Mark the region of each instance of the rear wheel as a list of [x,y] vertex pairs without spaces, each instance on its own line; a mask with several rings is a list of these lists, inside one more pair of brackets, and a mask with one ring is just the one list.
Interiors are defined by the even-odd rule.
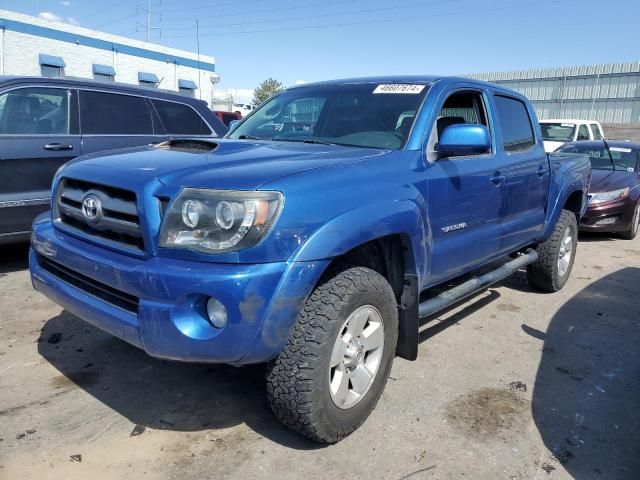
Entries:
[[626,239],[630,240],[634,239],[637,235],[639,229],[640,223],[640,200],[635,208],[634,213],[629,230],[621,233],[621,236]]
[[325,443],[334,443],[349,435],[363,423],[374,408],[383,391],[394,359],[398,332],[398,321],[396,300],[392,289],[386,279],[374,271],[363,267],[354,267],[342,270],[318,286],[307,301],[290,336],[286,347],[274,362],[267,375],[267,394],[272,410],[285,425],[314,440]]
[[539,257],[537,261],[527,267],[527,275],[530,285],[541,290],[549,292],[555,292],[561,289],[566,283],[570,275],[574,261],[577,247],[577,240],[578,228],[575,215],[567,210],[563,210],[557,222],[553,233],[550,238],[536,248]]

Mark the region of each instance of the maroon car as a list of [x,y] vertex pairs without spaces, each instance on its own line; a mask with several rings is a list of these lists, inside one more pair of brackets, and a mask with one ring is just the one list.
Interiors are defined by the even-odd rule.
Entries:
[[637,236],[640,220],[640,144],[624,141],[582,141],[563,145],[556,151],[560,153],[583,153],[589,156],[592,167],[592,176],[589,194],[589,204],[587,212],[580,225],[580,230],[589,231],[616,232],[626,239],[633,239]]
[[214,113],[228,128],[232,121],[237,120],[241,120],[242,116],[240,112],[214,111]]

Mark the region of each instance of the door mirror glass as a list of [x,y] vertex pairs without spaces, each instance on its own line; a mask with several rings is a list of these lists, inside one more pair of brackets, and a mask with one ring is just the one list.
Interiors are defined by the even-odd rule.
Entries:
[[489,152],[491,147],[489,132],[487,126],[476,124],[455,124],[445,128],[440,138],[436,148],[439,157],[450,157],[483,154]]

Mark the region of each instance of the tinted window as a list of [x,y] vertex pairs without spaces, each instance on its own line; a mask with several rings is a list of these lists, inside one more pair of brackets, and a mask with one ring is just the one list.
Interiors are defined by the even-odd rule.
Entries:
[[593,135],[594,140],[601,140],[602,138],[602,134],[601,136],[600,131],[597,124],[591,124],[591,128]]
[[204,122],[197,112],[193,110],[190,106],[178,103],[153,99],[152,101],[165,128],[167,134],[172,135],[209,135],[212,133],[210,128]]
[[517,152],[527,150],[536,144],[530,118],[525,105],[522,101],[513,98],[502,96],[495,96],[495,100],[499,122],[501,127],[503,138],[503,145],[506,152]]
[[579,141],[585,140],[589,140],[590,138],[588,129],[586,125],[582,125],[579,127],[577,139]]
[[154,131],[151,113],[143,97],[88,91],[80,91],[80,105],[82,133],[87,134],[152,135]]
[[23,88],[4,93],[0,97],[0,134],[68,134],[70,129],[69,114],[69,91],[64,89],[38,88]]

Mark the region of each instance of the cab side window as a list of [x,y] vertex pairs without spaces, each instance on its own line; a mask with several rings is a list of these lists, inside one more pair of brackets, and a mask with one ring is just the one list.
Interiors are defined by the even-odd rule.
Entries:
[[144,98],[136,96],[92,91],[80,91],[80,112],[82,131],[83,135],[153,135],[154,131],[152,115]]
[[577,137],[577,141],[590,140],[589,132],[587,126],[585,125],[580,125]]
[[70,92],[65,89],[32,87],[13,90],[0,95],[0,134],[33,135],[66,135],[73,133],[70,118]]
[[437,157],[436,147],[439,139],[446,128],[452,125],[461,124],[478,124],[483,125],[489,128],[486,110],[483,99],[482,94],[474,91],[462,91],[451,94],[445,101],[439,113],[431,133],[428,146],[429,158],[435,160]]
[[595,140],[602,140],[602,136],[600,132],[600,130],[597,124],[592,124],[590,125],[592,132],[594,141]]
[[496,106],[497,114],[502,133],[504,151],[510,153],[514,153],[526,151],[533,147],[536,143],[530,116],[525,104],[519,99],[501,95],[496,95],[494,99]]

